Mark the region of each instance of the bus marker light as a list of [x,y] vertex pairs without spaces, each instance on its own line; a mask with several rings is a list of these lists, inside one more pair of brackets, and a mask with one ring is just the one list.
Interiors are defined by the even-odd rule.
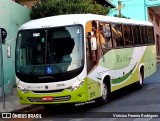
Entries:
[[82,94],[78,94],[79,97],[82,97]]

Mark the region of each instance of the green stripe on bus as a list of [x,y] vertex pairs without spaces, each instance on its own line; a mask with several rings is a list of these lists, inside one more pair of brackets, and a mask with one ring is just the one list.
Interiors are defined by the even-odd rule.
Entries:
[[128,73],[122,77],[116,78],[118,79],[113,79],[112,84],[115,84],[120,83],[124,81],[130,76],[132,72],[130,72]]
[[131,71],[122,77],[117,78],[112,80],[112,84],[117,84],[122,82],[126,80],[132,73],[136,66],[136,64]]

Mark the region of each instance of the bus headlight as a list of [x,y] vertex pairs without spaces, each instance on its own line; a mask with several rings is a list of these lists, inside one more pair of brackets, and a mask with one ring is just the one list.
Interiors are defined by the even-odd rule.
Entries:
[[66,88],[70,91],[74,91],[81,87],[84,83],[84,79],[83,81],[79,82],[76,83],[71,86],[72,87]]
[[20,91],[26,94],[27,93],[30,91],[18,85],[17,87],[19,91]]

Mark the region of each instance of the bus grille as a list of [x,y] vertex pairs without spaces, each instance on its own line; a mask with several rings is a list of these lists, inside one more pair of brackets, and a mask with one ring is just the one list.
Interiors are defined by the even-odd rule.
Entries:
[[58,102],[65,101],[69,101],[71,97],[69,94],[68,96],[54,97],[53,101],[43,101],[41,97],[28,97],[28,100],[31,102]]
[[33,93],[59,93],[63,91],[65,89],[60,89],[58,90],[54,90],[42,91],[34,91],[32,90]]

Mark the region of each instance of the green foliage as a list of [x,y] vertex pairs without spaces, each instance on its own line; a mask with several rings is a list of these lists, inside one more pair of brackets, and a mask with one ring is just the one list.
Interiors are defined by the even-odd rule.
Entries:
[[[109,12],[109,8],[96,3],[95,0],[46,0],[45,2],[41,0],[41,2],[37,2],[32,8],[31,14],[31,19],[35,19],[45,17],[58,15],[69,14],[80,14],[89,13],[96,14],[105,15]],[[42,3],[44,4],[41,4]]]

